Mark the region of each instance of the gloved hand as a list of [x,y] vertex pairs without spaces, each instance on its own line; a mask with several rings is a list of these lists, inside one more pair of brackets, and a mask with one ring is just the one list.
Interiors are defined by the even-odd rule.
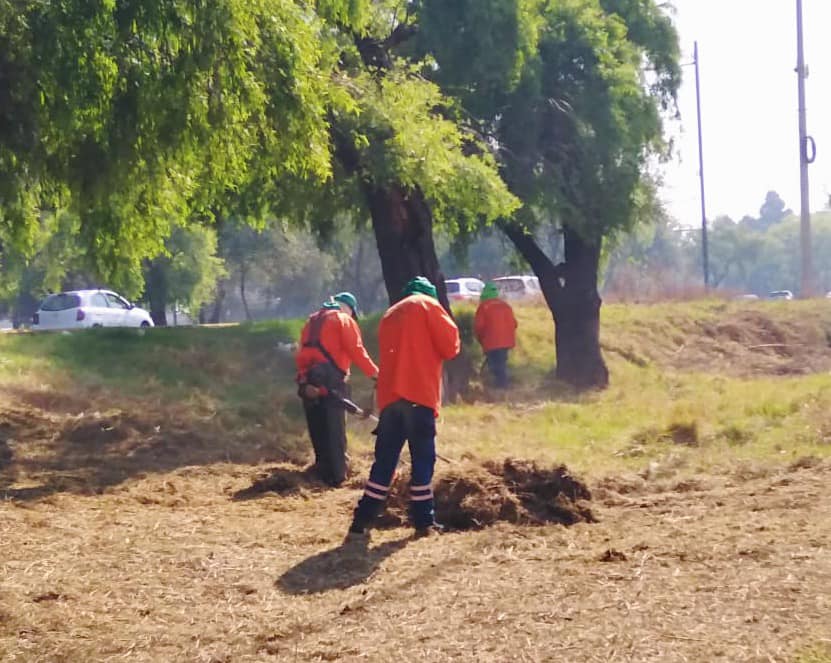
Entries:
[[312,400],[328,395],[328,390],[324,387],[320,387],[307,383],[299,385],[298,392],[301,398]]

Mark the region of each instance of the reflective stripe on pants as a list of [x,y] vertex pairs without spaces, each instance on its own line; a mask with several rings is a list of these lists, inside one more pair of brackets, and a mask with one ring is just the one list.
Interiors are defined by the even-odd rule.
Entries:
[[376,487],[390,486],[405,440],[409,443],[412,468],[411,475],[410,514],[413,524],[418,529],[434,523],[434,501],[431,486],[435,462],[435,417],[432,409],[401,400],[386,407],[381,413],[377,430],[374,461],[365,492],[355,510],[355,521],[367,526],[383,509],[386,500],[380,498],[381,492]]

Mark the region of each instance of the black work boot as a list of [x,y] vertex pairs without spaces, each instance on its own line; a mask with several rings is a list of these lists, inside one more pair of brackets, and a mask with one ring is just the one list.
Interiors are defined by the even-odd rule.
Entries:
[[366,523],[358,519],[354,519],[348,530],[345,540],[346,542],[355,541],[368,540],[369,536],[369,528]]
[[445,532],[445,528],[442,524],[435,522],[415,529],[414,536],[415,539],[424,538],[441,534]]

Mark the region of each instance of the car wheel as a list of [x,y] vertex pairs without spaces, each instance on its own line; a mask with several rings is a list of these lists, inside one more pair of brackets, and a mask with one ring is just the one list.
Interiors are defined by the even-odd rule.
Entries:
[[148,321],[145,320],[140,323],[140,327],[144,328],[148,328],[150,326]]

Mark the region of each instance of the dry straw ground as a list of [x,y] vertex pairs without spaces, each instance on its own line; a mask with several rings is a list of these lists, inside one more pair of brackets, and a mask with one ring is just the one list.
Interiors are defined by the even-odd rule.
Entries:
[[[640,472],[588,472],[586,481],[551,463],[471,457],[461,446],[444,448],[450,462],[439,461],[440,508],[459,532],[415,541],[401,521],[401,502],[367,545],[342,539],[370,457],[365,443],[355,451],[356,476],[342,489],[326,491],[290,460],[297,451],[275,454],[268,425],[237,438],[208,419],[191,418],[179,404],[145,401],[130,411],[102,408],[107,395],[62,392],[31,385],[7,390],[0,403],[0,486],[7,499],[0,504],[0,661],[379,661],[400,659],[430,661],[829,661],[831,650],[831,461],[815,457],[772,463],[731,463],[707,472],[677,473],[647,464]],[[705,331],[674,354],[655,341],[648,362],[669,362],[688,351],[718,367]],[[812,361],[828,361],[827,344],[804,341]],[[621,335],[619,351],[646,354],[646,347],[628,346]],[[352,423],[355,438],[368,438],[368,425]],[[700,329],[723,329],[727,323],[708,321]],[[793,357],[777,357],[775,366],[792,365]],[[736,344],[751,331],[739,324]]]

